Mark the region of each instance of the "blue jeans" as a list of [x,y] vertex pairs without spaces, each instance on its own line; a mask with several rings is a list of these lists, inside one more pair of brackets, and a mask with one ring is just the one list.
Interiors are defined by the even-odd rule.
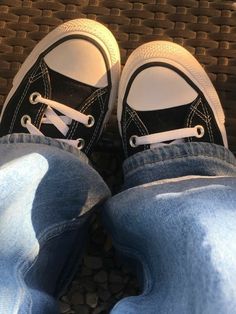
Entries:
[[0,268],[0,314],[54,314],[59,312],[58,305],[56,298],[62,294],[77,269],[79,258],[83,252],[88,221],[95,207],[107,198],[111,193],[101,178],[89,164],[86,156],[68,145],[47,138],[21,134],[8,136],[0,139]]
[[143,293],[139,296],[126,298],[117,303],[111,313],[116,314],[171,314],[236,314],[236,161],[233,155],[223,147],[206,143],[187,143],[176,145],[166,146],[136,154],[124,163],[125,184],[124,191],[107,201],[104,213],[104,221],[113,238],[113,242],[118,251],[132,264],[139,277]]
[[[116,314],[167,313],[181,314],[204,313],[235,313],[236,299],[236,162],[232,154],[222,147],[205,143],[192,143],[167,146],[139,153],[128,159],[124,165],[125,180],[124,191],[108,200],[102,210],[105,224],[113,237],[114,243],[121,254],[136,268],[143,290],[142,295],[121,300],[111,311]],[[88,160],[84,154],[65,144],[42,137],[21,134],[8,136],[0,139],[0,174],[1,178],[0,223],[0,313],[9,314],[56,314],[58,310],[56,298],[62,294],[73,275],[84,247],[88,222],[93,210],[110,196],[109,190],[101,178],[89,164]]]

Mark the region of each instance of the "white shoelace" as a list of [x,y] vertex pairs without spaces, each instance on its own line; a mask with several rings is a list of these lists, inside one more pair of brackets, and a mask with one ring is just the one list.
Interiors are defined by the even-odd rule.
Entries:
[[[42,103],[48,106],[44,113],[44,117],[42,119],[42,123],[47,124],[53,124],[65,137],[69,129],[68,125],[70,125],[73,120],[83,124],[87,127],[92,127],[95,121],[93,116],[84,114],[70,107],[55,101],[43,97],[37,92],[31,94],[29,99],[30,103],[34,105],[38,103]],[[30,134],[44,136],[44,134],[36,127],[31,123],[31,119],[28,115],[24,115],[21,120],[22,126],[26,127]],[[81,138],[75,140],[69,139],[56,139],[61,141],[66,142],[81,149],[82,149],[84,145],[84,140]],[[61,116],[57,115],[57,114],[53,109],[58,111],[64,115]]]
[[142,136],[137,136],[135,135],[131,136],[129,142],[131,147],[136,147],[142,145],[150,145],[151,147],[158,144],[168,141],[173,141],[172,143],[177,142],[175,141],[190,137],[195,137],[199,138],[203,137],[204,133],[204,129],[201,125],[197,125],[197,126],[190,128],[185,128],[179,129],[163,132]]

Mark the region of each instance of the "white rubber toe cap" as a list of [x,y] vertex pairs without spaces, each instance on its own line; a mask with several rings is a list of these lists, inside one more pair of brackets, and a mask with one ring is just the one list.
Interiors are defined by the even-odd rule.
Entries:
[[127,98],[127,102],[129,106],[135,110],[140,111],[147,111],[165,109],[188,104],[188,103],[193,102],[196,98],[198,94],[182,77],[172,70],[170,69],[159,66],[154,66],[145,69],[138,74],[135,78],[132,84]]
[[72,39],[66,41],[62,43],[47,54],[44,58],[47,65],[53,70],[63,75],[86,84],[100,88],[102,88],[108,85],[107,76],[107,71],[105,61],[103,56],[99,49],[92,43],[86,40],[80,39]]

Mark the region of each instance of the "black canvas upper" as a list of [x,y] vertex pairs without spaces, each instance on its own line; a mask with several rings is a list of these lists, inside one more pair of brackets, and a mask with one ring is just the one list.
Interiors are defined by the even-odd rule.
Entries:
[[[107,72],[109,85],[103,88],[97,88],[77,81],[51,70],[44,61],[44,53],[38,59],[22,80],[14,94],[6,106],[3,115],[0,127],[0,136],[13,133],[28,133],[27,129],[21,125],[21,120],[22,116],[26,115],[30,116],[32,123],[46,136],[56,138],[74,139],[83,138],[85,142],[83,150],[86,154],[90,153],[100,134],[108,108],[108,104],[111,88],[111,82],[109,70]],[[95,118],[95,122],[93,126],[89,128],[82,124],[74,120],[69,126],[69,130],[65,137],[61,133],[53,124],[41,124],[42,118],[47,107],[47,105],[41,103],[35,104],[30,104],[29,97],[34,92],[40,93],[42,97],[56,101],[79,111],[87,115],[91,115]],[[54,110],[59,115],[60,113]],[[52,48],[56,46],[54,44]]]
[[[217,124],[214,114],[210,106],[202,92],[198,88],[194,87],[198,94],[197,98],[191,103],[166,109],[146,111],[138,111],[131,108],[132,104],[128,105],[127,98],[130,88],[135,77],[139,72],[145,68],[143,65],[130,79],[123,101],[123,106],[121,120],[122,141],[124,150],[126,157],[149,148],[150,148],[150,145],[141,145],[133,148],[129,143],[130,137],[134,135],[141,136],[189,127],[194,127],[200,124],[204,129],[204,136],[200,138],[192,137],[194,138],[186,138],[185,141],[197,141],[215,143],[220,145],[224,145],[222,135]],[[187,78],[182,74],[181,76],[185,79]],[[148,63],[146,67],[151,66]],[[192,88],[194,86],[191,81]]]

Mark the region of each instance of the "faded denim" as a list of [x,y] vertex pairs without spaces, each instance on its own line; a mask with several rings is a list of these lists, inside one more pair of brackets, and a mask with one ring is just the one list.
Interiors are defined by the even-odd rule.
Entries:
[[[126,160],[124,164],[125,182],[123,191],[106,202],[103,211],[104,221],[113,238],[115,246],[122,256],[136,269],[143,291],[140,296],[126,298],[117,303],[110,313],[117,314],[169,313],[178,314],[234,314],[236,306],[236,162],[234,157],[226,148],[206,143],[188,143],[161,147],[139,153]],[[75,271],[85,243],[89,218],[96,207],[110,196],[109,190],[99,175],[90,165],[86,156],[72,147],[48,138],[26,134],[5,136],[0,141],[0,253],[0,314],[59,314],[57,299],[64,291]]]
[[128,297],[118,302],[111,311],[112,314],[218,314],[236,314],[236,161],[232,153],[223,147],[207,143],[185,143],[156,148],[136,154],[125,161],[124,166],[125,183],[123,191],[107,201],[103,216],[107,228],[112,235],[114,245],[120,253],[135,269],[140,281],[142,292],[139,296]]
[[87,157],[82,153],[72,147],[48,138],[23,134],[13,135],[0,138],[0,275],[0,314],[52,314],[59,313],[58,305],[56,298],[62,294],[75,272],[85,244],[88,221],[95,207],[110,195],[109,190],[101,178],[89,164]]

